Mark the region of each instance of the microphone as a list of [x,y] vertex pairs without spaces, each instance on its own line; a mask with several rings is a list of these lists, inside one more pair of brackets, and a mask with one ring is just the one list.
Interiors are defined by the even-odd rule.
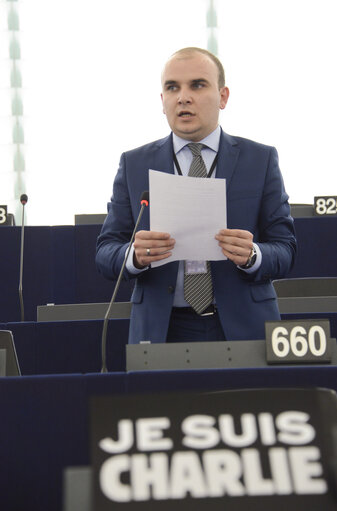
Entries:
[[20,266],[19,287],[19,298],[20,302],[21,318],[22,323],[24,320],[24,307],[22,289],[23,266],[24,248],[24,208],[28,200],[28,198],[26,194],[22,194],[20,197],[20,201],[23,207],[22,210],[21,236],[20,262]]
[[113,294],[104,318],[103,328],[102,335],[102,364],[101,373],[107,373],[108,371],[106,363],[106,339],[107,333],[108,321],[110,314],[111,309],[118,291],[124,270],[134,239],[138,226],[143,214],[144,209],[149,205],[149,191],[143,191],[140,200],[141,208],[132,234],[126,254],[117,280]]

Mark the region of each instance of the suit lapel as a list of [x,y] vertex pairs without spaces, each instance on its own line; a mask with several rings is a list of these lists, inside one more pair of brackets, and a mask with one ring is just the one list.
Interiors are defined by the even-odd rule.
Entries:
[[240,150],[238,144],[234,138],[221,131],[220,143],[219,148],[219,153],[216,172],[216,178],[226,179],[226,186],[227,190],[229,189],[232,176],[234,172],[237,163]]
[[155,151],[154,156],[153,170],[161,171],[167,173],[174,174],[173,153],[173,149],[172,134],[167,137],[159,141]]
[[[143,184],[143,189],[149,189],[148,169],[174,174],[173,157],[173,151],[172,134],[163,139],[157,140],[150,145],[150,149],[148,153],[148,156],[144,165],[145,174],[142,173],[146,180]],[[148,230],[150,227],[149,208],[145,208],[140,228]]]

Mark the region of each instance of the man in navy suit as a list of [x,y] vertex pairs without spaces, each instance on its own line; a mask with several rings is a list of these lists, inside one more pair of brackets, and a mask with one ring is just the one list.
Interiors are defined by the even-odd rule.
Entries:
[[[190,143],[200,143],[202,163],[211,178],[226,179],[227,201],[227,227],[214,234],[225,256],[223,260],[210,262],[212,292],[211,303],[202,311],[196,312],[184,294],[185,273],[206,273],[210,269],[206,262],[168,262],[174,249],[175,241],[170,233],[150,231],[148,210],[143,216],[126,265],[125,278],[137,278],[131,300],[133,304],[130,322],[129,343],[138,343],[142,341],[162,342],[264,339],[264,321],[280,319],[275,292],[271,280],[284,277],[292,266],[296,250],[296,242],[293,223],[275,148],[224,133],[218,123],[220,110],[225,108],[229,96],[222,65],[214,55],[205,50],[197,48],[185,48],[175,53],[166,63],[162,76],[162,105],[172,133],[167,137],[123,154],[115,180],[109,211],[97,243],[96,263],[99,271],[108,279],[116,279],[123,263],[128,245],[139,212],[141,192],[149,189],[148,169],[187,175],[194,157]],[[151,262],[166,260],[167,264],[152,268]]]

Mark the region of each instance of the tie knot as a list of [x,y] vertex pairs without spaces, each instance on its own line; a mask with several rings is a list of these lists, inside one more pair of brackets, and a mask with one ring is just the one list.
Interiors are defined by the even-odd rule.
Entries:
[[204,146],[203,144],[199,143],[189,143],[188,146],[191,151],[193,156],[201,156],[201,151]]

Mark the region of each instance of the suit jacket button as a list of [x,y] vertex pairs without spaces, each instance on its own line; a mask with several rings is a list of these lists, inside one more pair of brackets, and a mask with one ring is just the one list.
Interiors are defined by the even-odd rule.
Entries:
[[168,291],[170,294],[174,293],[174,289],[175,290],[174,286],[170,286],[168,287]]

